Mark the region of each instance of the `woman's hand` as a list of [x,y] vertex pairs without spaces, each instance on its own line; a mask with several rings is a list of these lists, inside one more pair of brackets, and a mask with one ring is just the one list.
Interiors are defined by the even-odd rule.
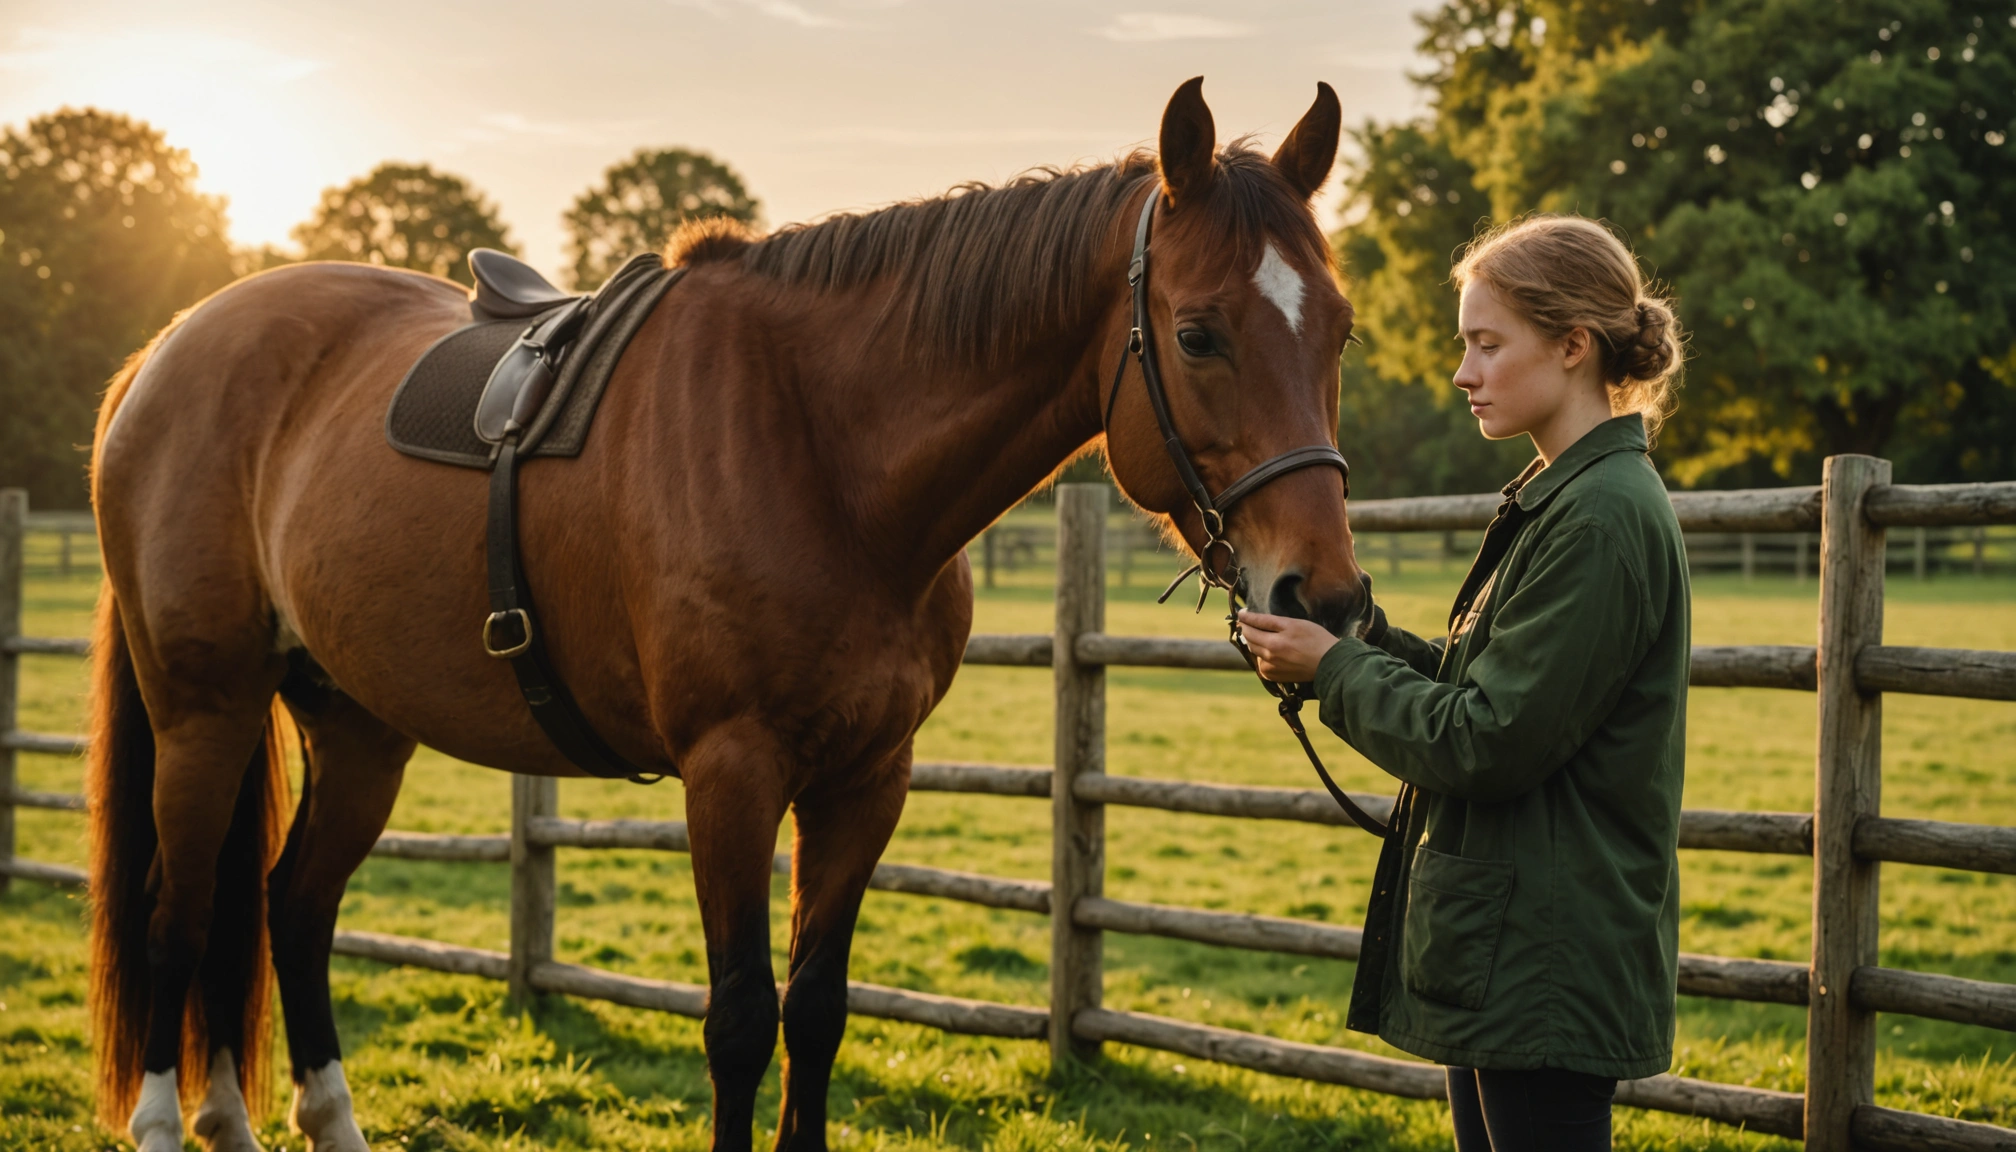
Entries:
[[1337,638],[1320,625],[1308,620],[1270,615],[1248,610],[1240,610],[1238,618],[1248,649],[1255,655],[1260,675],[1276,683],[1300,683],[1313,681],[1321,659],[1337,642]]

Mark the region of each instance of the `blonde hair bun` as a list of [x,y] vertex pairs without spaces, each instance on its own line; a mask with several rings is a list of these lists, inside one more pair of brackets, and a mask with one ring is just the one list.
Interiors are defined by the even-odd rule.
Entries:
[[1676,366],[1678,355],[1677,341],[1669,334],[1677,327],[1677,321],[1669,305],[1659,299],[1641,298],[1636,307],[1637,331],[1629,346],[1621,350],[1619,375],[1628,380],[1655,381],[1666,378]]

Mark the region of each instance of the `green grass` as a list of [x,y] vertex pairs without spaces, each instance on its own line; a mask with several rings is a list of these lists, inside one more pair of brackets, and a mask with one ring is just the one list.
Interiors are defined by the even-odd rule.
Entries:
[[[333,979],[348,1068],[367,1134],[379,1149],[703,1148],[709,1100],[696,1022],[557,997],[528,1017],[507,1012],[498,984],[339,959]],[[1111,1044],[1104,1060],[1052,1078],[1041,1044],[953,1037],[906,1025],[853,1021],[831,1095],[835,1143],[844,1148],[1444,1150],[1451,1139],[1443,1107],[1283,1079]],[[1357,923],[1374,857],[1371,839],[1349,830],[1114,809],[1108,813],[1111,896]],[[0,902],[0,1147],[88,1150],[116,1143],[90,1120],[80,899],[19,881]],[[1300,1040],[1391,1052],[1340,1024],[1353,966],[1114,934],[1107,937],[1106,1003]],[[1307,769],[1262,692],[1242,676],[1118,669],[1109,676],[1109,767],[1133,775],[1308,787]],[[934,992],[1038,1005],[1046,1000],[1047,920],[908,895],[870,893],[854,951],[855,978]],[[703,982],[704,956],[685,856],[562,850],[557,945],[561,958],[658,978]],[[2005,704],[1890,696],[1885,702],[1885,810],[1892,814],[2016,824],[2016,712]],[[1806,694],[1700,689],[1690,702],[1689,806],[1798,811],[1811,803],[1814,716]],[[1882,946],[1885,965],[2016,982],[2016,879],[1891,865],[1884,870]],[[1808,953],[1810,864],[1778,856],[1683,853],[1685,950],[1798,960]],[[2016,1126],[2016,1037],[1996,1030],[1882,1016],[1877,1098],[1889,1105]],[[375,860],[358,872],[344,904],[343,924],[494,949],[506,941],[507,878],[503,867]],[[913,795],[888,859],[1026,877],[1048,875],[1048,806],[1030,799]],[[1049,674],[1042,670],[968,668],[919,739],[920,758],[1042,763],[1050,759]],[[1795,1008],[1682,998],[1675,1072],[1796,1092],[1803,1081],[1803,1014]],[[1890,643],[2016,649],[2016,581],[1955,578],[1920,584],[1892,577],[1887,633]],[[1812,643],[1814,587],[1717,577],[1697,582],[1697,643]],[[393,827],[429,831],[498,831],[507,823],[508,778],[423,751],[410,771]],[[1216,615],[1151,603],[1167,563],[1139,557],[1133,588],[1115,591],[1108,624],[1113,632],[1223,636]],[[1794,1145],[1698,1121],[1619,1109],[1618,1148],[1790,1149]],[[23,727],[74,732],[83,722],[80,662],[34,656],[24,660]],[[681,817],[679,787],[567,782],[562,809],[575,816]],[[1461,573],[1426,567],[1380,580],[1383,603],[1402,625],[1432,629]],[[29,632],[83,635],[97,573],[31,583]],[[980,631],[1047,631],[1047,583],[1026,570],[980,600]],[[22,854],[78,864],[83,824],[72,814],[22,812]],[[1385,791],[1391,782],[1326,735],[1323,750],[1346,786]],[[76,762],[24,755],[24,787],[74,791]],[[270,1147],[301,1148],[276,1117],[262,1131]],[[777,1077],[772,1069],[759,1121],[774,1125]],[[785,891],[780,880],[773,922],[781,950]]]

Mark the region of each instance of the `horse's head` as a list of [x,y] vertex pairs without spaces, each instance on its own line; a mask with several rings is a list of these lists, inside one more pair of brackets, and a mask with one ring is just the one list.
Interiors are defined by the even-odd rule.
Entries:
[[[1320,84],[1317,100],[1270,159],[1237,145],[1217,153],[1213,118],[1202,97],[1200,77],[1180,86],[1167,107],[1160,131],[1160,187],[1147,194],[1156,203],[1146,264],[1146,341],[1167,398],[1169,420],[1205,492],[1217,500],[1257,468],[1297,449],[1334,445],[1338,417],[1339,359],[1352,328],[1353,310],[1338,288],[1327,246],[1308,203],[1333,166],[1342,113],[1332,88]],[[1219,525],[1199,504],[1165,442],[1141,365],[1131,363],[1109,399],[1106,454],[1119,485],[1141,508],[1163,515],[1213,573],[1229,577],[1235,564],[1249,604],[1262,611],[1314,620],[1338,633],[1358,625],[1368,600],[1346,521],[1346,476],[1334,462],[1291,468],[1240,494]],[[1137,212],[1128,212],[1126,243],[1134,240]],[[1131,301],[1120,330],[1133,327]]]

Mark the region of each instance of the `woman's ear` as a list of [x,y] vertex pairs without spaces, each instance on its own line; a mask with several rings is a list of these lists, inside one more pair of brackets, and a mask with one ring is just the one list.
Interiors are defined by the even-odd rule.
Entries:
[[1588,329],[1579,326],[1571,329],[1562,340],[1564,368],[1572,371],[1588,360],[1594,351],[1594,342]]

